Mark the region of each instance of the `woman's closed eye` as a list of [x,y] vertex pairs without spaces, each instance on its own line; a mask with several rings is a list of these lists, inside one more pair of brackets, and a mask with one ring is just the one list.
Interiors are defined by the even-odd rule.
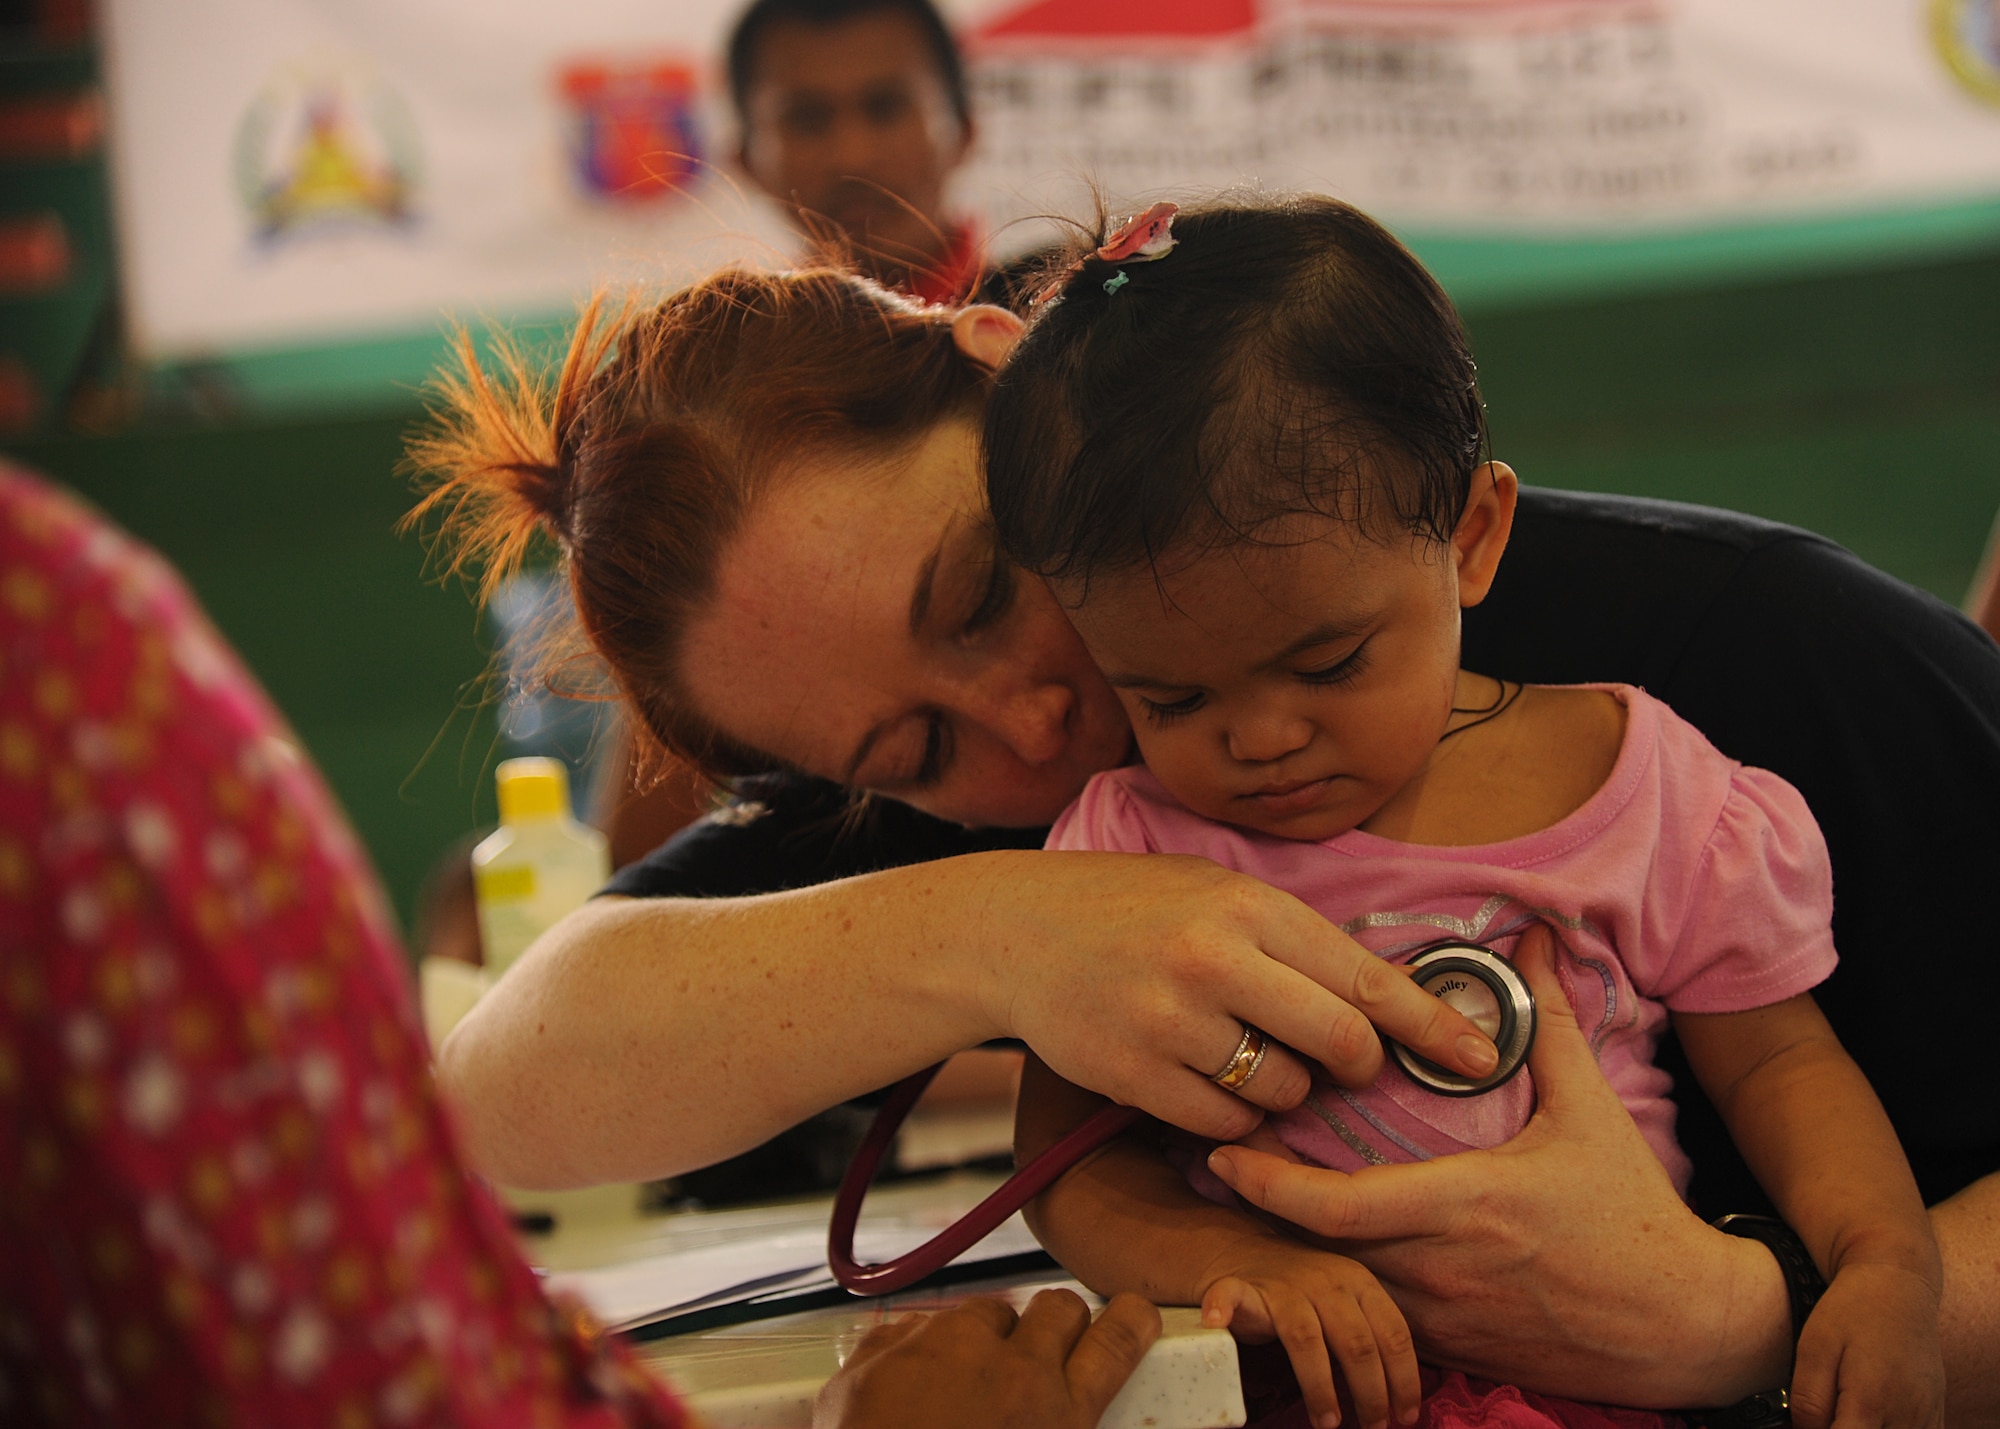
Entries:
[[846,780],[854,786],[894,795],[933,786],[943,778],[955,754],[955,741],[949,717],[944,712],[916,712],[896,723],[895,729],[873,744],[866,758],[856,763]]
[[944,770],[952,761],[952,721],[939,709],[905,721],[856,780],[856,784],[891,795],[919,789],[929,789],[944,777]]
[[950,722],[942,713],[933,712],[928,718],[922,759],[913,779],[909,783],[920,788],[929,787],[939,782],[952,757],[953,743]]
[[996,551],[992,555],[988,576],[980,590],[978,602],[959,627],[961,639],[975,636],[999,623],[1012,606],[1017,586],[1015,568]]

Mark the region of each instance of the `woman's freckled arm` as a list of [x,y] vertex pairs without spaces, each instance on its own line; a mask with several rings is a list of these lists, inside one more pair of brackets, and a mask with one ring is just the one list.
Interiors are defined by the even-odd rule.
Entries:
[[1930,1219],[1940,1247],[1944,1271],[1941,1307],[1941,1336],[1947,1375],[1947,1429],[1968,1429],[2000,1423],[2000,1171],[1975,1182],[1930,1209]]
[[[501,1183],[545,1188],[672,1175],[737,1153],[835,1103],[877,1088],[998,1035],[1026,1040],[1058,1074],[1207,1137],[1242,1135],[1261,1113],[1207,1079],[1250,1020],[1291,1045],[1330,1050],[1361,1013],[1347,1000],[1375,959],[1292,899],[1201,859],[1108,853],[1007,851],[965,855],[779,894],[737,899],[598,899],[548,931],[439,1049],[439,1083],[458,1104],[469,1154]],[[1454,1028],[1436,1026],[1438,1003],[1403,983],[1402,997],[1371,1008],[1389,1031],[1450,1062]],[[1275,1053],[1261,1083],[1267,1093],[1284,1085],[1285,1055]]]
[[[741,900],[598,899],[549,930],[446,1041],[437,1061],[440,1083],[457,1106],[469,1151],[477,1165],[504,1183],[540,1187],[665,1176],[724,1159],[838,1101],[877,1088],[992,1035],[964,992],[969,982],[900,895],[907,869],[791,893]],[[851,936],[857,919],[873,931],[866,941]]]

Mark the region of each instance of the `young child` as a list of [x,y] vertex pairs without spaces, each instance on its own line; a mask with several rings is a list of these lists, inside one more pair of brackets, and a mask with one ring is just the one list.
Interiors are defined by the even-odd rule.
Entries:
[[[1471,356],[1449,299],[1390,234],[1335,200],[1297,199],[1147,214],[1077,264],[1044,299],[998,382],[985,425],[992,513],[1006,550],[1049,580],[1128,709],[1145,763],[1097,776],[1052,832],[1050,847],[1199,854],[1287,889],[1386,959],[1401,963],[1440,941],[1473,941],[1510,956],[1524,937],[1554,937],[1556,974],[1608,1078],[1684,1195],[1690,1167],[1674,1141],[1669,1081],[1651,1055],[1669,1021],[1752,1168],[1830,1282],[1799,1342],[1794,1402],[1839,1408],[1839,1423],[1932,1424],[1942,1410],[1937,1253],[1916,1187],[1885,1115],[1808,994],[1833,968],[1830,867],[1818,830],[1798,793],[1774,775],[1732,763],[1659,702],[1634,687],[1533,687],[1459,668],[1459,618],[1490,590],[1511,530],[1516,476],[1489,460]],[[1634,1423],[1627,1411],[1601,1411],[1417,1369],[1403,1317],[1362,1265],[1250,1217],[1193,1158],[1135,1135],[1078,1167],[1033,1207],[1033,1224],[1049,1248],[1094,1289],[1196,1304],[1246,1338],[1283,1341],[1315,1425],[1340,1422],[1331,1351],[1364,1424]],[[1500,1144],[1525,1126],[1534,1098],[1526,1070],[1488,1093],[1458,1099],[1432,1092],[1390,1063],[1372,1087],[1351,1090],[1319,1077],[1304,1105],[1266,1124],[1295,1158],[1343,1170]],[[1031,1066],[1017,1126],[1021,1152],[1038,1150],[1092,1109],[1089,1096]]]

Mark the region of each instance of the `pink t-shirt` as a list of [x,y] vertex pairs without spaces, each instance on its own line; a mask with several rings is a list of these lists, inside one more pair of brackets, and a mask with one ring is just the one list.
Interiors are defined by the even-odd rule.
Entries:
[[[1652,1060],[1666,1012],[1721,1013],[1771,1005],[1814,987],[1834,970],[1831,870],[1825,843],[1801,795],[1777,775],[1730,761],[1664,704],[1632,686],[1601,686],[1627,707],[1625,735],[1611,777],[1582,807],[1546,830],[1500,843],[1467,847],[1421,847],[1354,830],[1320,843],[1292,841],[1206,820],[1182,807],[1142,765],[1097,775],[1051,831],[1048,848],[1198,854],[1296,895],[1380,956],[1399,964],[1440,941],[1470,941],[1509,957],[1520,934],[1538,920],[1552,926],[1560,945],[1557,972],[1605,1074],[1683,1194],[1692,1168],[1674,1139],[1670,1079]],[[1500,1144],[1524,1127],[1535,1102],[1526,1070],[1485,1095],[1454,1099],[1425,1090],[1390,1063],[1372,1087],[1351,1092],[1319,1074],[1306,1104],[1272,1121],[1287,1146],[1314,1163],[1345,1170]]]

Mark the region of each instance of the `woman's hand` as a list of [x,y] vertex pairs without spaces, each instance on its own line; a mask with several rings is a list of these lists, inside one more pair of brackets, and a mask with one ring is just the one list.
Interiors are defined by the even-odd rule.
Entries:
[[1044,1290],[1019,1315],[999,1300],[979,1299],[938,1314],[905,1318],[870,1332],[820,1394],[813,1419],[815,1429],[932,1429],[940,1424],[962,1429],[1092,1429],[1160,1333],[1159,1311],[1136,1295],[1120,1295],[1093,1322],[1084,1300],[1068,1290]]
[[[986,891],[973,900],[982,955],[980,996],[999,1033],[1024,1039],[1061,1077],[1211,1139],[1233,1140],[1250,1132],[1264,1109],[1288,1109],[1305,1098],[1308,1070],[1285,1046],[1320,1062],[1344,1085],[1367,1085],[1383,1066],[1379,1030],[1440,1063],[1477,1076],[1495,1065],[1497,1052],[1471,1023],[1287,893],[1198,857],[1058,852],[982,855]],[[1276,1039],[1260,1068],[1235,1096],[1210,1081],[1236,1049],[1246,1022]]]
[[1291,1164],[1269,1153],[1224,1146],[1211,1156],[1211,1168],[1248,1201],[1333,1243],[1374,1270],[1408,1316],[1426,1361],[1552,1393],[1658,1408],[1724,1404],[1785,1383],[1790,1362],[1789,1310],[1781,1273],[1764,1246],[1708,1228],[1687,1209],[1598,1068],[1553,971],[1551,939],[1541,930],[1523,938],[1516,961],[1538,999],[1538,1035],[1530,1061],[1540,1103],[1527,1129],[1502,1147],[1348,1174]]
[[1368,1269],[1348,1257],[1303,1247],[1286,1237],[1250,1237],[1223,1259],[1202,1298],[1204,1325],[1232,1330],[1237,1339],[1250,1343],[1283,1343],[1315,1426],[1331,1429],[1342,1422],[1329,1354],[1338,1361],[1362,1427],[1380,1429],[1391,1422],[1415,1423],[1423,1395],[1413,1343],[1401,1312]]

